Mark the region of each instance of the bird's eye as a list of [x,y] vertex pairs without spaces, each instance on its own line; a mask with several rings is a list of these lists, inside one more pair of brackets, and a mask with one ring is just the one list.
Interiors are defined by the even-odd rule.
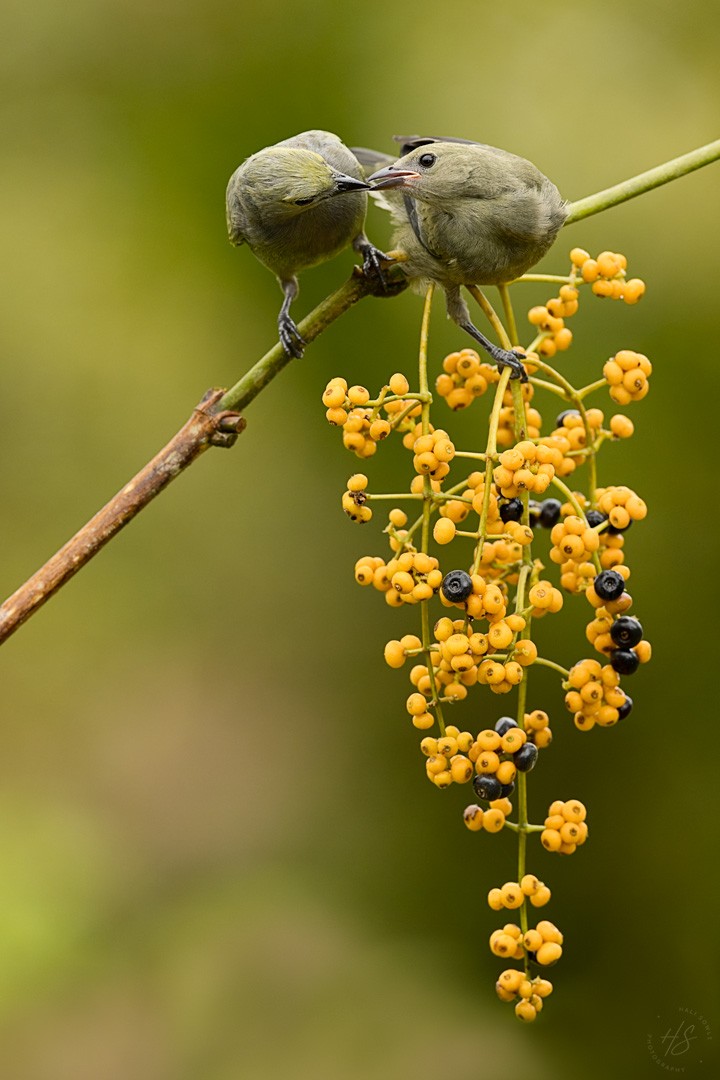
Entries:
[[421,166],[425,168],[429,168],[435,163],[436,159],[436,155],[432,153],[424,153],[418,158],[418,162]]
[[314,195],[309,197],[295,200],[295,205],[300,206],[304,206],[308,205],[314,201]]

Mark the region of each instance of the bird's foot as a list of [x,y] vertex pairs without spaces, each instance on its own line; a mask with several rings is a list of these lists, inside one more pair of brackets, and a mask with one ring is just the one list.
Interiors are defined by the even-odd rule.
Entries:
[[389,258],[386,254],[372,244],[362,247],[363,261],[362,272],[368,278],[376,280],[383,292],[387,292],[388,288],[388,284],[384,272],[384,268],[391,264],[393,260]]
[[286,354],[290,357],[300,359],[303,355],[306,342],[301,336],[295,323],[289,315],[281,313],[278,319],[278,329],[280,342]]
[[528,382],[528,376],[527,372],[521,361],[526,358],[524,353],[497,348],[492,354],[497,366],[500,371],[506,366],[511,368],[510,379],[520,379],[521,382]]

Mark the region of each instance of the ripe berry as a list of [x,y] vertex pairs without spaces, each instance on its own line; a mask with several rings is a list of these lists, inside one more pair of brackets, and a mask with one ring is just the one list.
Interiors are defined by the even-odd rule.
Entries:
[[460,570],[453,570],[446,574],[442,582],[441,588],[444,595],[447,600],[453,603],[461,602],[471,595],[473,587],[472,579],[466,571]]
[[574,409],[568,409],[563,411],[556,417],[555,424],[556,428],[559,428],[563,426],[564,419],[569,416],[579,416],[580,414],[578,410]]
[[633,521],[630,519],[627,524],[621,527],[611,524],[609,525],[607,530],[609,534],[615,535],[623,533],[629,529],[632,525]]
[[499,512],[501,520],[505,523],[511,520],[516,521],[520,521],[523,511],[523,507],[522,500],[518,497],[511,499],[507,502],[500,505]]
[[500,736],[504,736],[508,730],[512,727],[518,726],[516,722],[513,718],[505,716],[500,718],[496,723],[494,729]]
[[589,527],[594,528],[604,522],[607,518],[607,516],[599,511],[590,509],[586,513],[586,518]]
[[621,675],[629,675],[634,673],[639,665],[639,659],[636,653],[631,649],[617,649],[612,653],[610,662],[613,669]]
[[641,624],[638,619],[630,616],[620,616],[613,624],[610,630],[610,634],[614,643],[621,648],[627,649],[637,645],[643,636],[643,629]]
[[515,781],[510,782],[510,783],[502,785],[501,794],[501,798],[510,798],[515,790]]
[[547,498],[540,505],[539,523],[541,527],[552,529],[559,520],[561,513],[562,505],[559,500],[552,498]]
[[473,781],[473,786],[478,798],[487,801],[493,801],[500,798],[502,793],[502,786],[498,780],[493,776],[488,774],[476,775]]
[[516,767],[519,772],[528,772],[533,769],[537,761],[538,753],[538,748],[533,742],[526,742],[513,756],[513,761]]
[[613,601],[617,600],[622,594],[625,588],[625,580],[619,572],[612,570],[604,570],[595,577],[593,584],[595,592],[602,600]]
[[630,713],[633,707],[633,700],[629,695],[625,694],[625,702],[618,709],[618,719],[621,720],[625,719]]

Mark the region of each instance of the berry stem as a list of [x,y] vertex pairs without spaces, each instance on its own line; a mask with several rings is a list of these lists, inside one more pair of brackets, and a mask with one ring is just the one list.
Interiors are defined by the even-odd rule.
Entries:
[[572,277],[568,276],[537,273],[527,273],[518,278],[509,284],[515,284],[519,282],[536,283],[542,282],[547,283],[568,284],[572,282]]
[[505,365],[496,386],[495,396],[489,420],[487,445],[486,450],[486,465],[483,502],[479,526],[479,537],[471,573],[477,575],[481,560],[483,543],[485,538],[493,478],[493,460],[497,452],[497,438],[499,423],[499,418],[505,391],[510,380],[511,368]]
[[[422,435],[428,435],[430,427],[430,405],[432,400],[428,386],[428,368],[427,364],[428,350],[429,324],[435,285],[431,282],[426,292],[420,336],[418,371],[418,386],[423,399],[421,419]],[[427,660],[427,666],[436,718],[441,735],[445,736],[445,725],[434,673],[430,627],[429,600],[421,601],[421,640]],[[423,494],[421,550],[426,553],[429,547],[430,521],[434,503],[430,477],[426,474],[423,479]]]
[[500,295],[507,327],[509,339],[513,346],[519,345],[519,340],[516,322],[509,288],[507,284],[500,284],[498,290]]
[[500,341],[501,347],[507,350],[511,349],[511,342],[507,332],[492,306],[478,286],[467,286],[469,292],[477,302],[496,333]]
[[563,667],[555,662],[548,659],[547,658],[537,657],[533,663],[555,670],[566,679],[569,677],[569,670]]
[[585,386],[577,391],[578,398],[584,398],[594,391],[605,387],[608,385],[606,379],[603,378]]

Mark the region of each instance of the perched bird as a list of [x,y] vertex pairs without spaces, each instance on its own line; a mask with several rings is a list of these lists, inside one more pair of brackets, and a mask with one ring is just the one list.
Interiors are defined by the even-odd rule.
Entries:
[[399,160],[361,148],[353,150],[367,171],[379,169],[367,177],[375,192],[383,192],[379,200],[391,211],[395,227],[393,243],[408,255],[400,267],[412,282],[424,289],[430,281],[444,288],[449,316],[478,342],[500,366],[511,365],[514,377],[528,378],[516,353],[494,346],[473,324],[460,287],[507,283],[528,271],[550,248],[567,215],[566,204],[553,184],[531,162],[498,148],[461,139],[410,137],[396,137],[403,147]]
[[381,277],[380,265],[386,256],[370,243],[363,230],[366,213],[368,185],[358,160],[336,135],[322,130],[310,130],[263,149],[249,157],[231,176],[226,193],[227,221],[230,242],[237,245],[246,243],[261,262],[277,275],[284,297],[278,319],[280,341],[288,356],[302,357],[305,344],[288,310],[299,291],[296,273],[331,258],[350,244],[364,256],[364,271]]

